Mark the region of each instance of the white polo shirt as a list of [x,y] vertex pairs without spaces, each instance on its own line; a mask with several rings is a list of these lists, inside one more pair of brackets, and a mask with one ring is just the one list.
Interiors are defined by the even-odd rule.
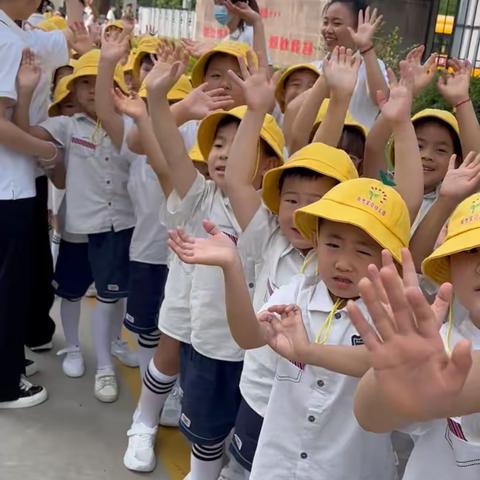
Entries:
[[[128,229],[135,225],[135,217],[131,200],[127,191],[127,185],[132,156],[126,154],[122,155],[116,150],[108,136],[87,114],[79,113],[71,117],[62,116],[50,118],[40,124],[58,142],[65,147],[66,185],[66,193],[65,198],[67,203],[66,220],[66,230],[71,233],[80,234],[91,234]],[[124,131],[128,132],[133,120],[124,115]]]
[[[255,287],[253,299],[253,307],[257,313],[278,288],[290,282],[294,276],[300,274],[304,263],[308,272],[313,274],[316,266],[316,258],[309,255],[307,264],[304,255],[290,244],[281,231],[278,222],[278,218],[274,215],[262,204],[249,224],[240,237],[238,244],[244,255],[252,260],[255,266]],[[268,345],[260,348],[246,351],[240,386],[242,395],[252,409],[261,416],[265,416],[267,406],[274,380],[278,356]]]
[[[190,314],[192,330],[191,337],[191,343],[196,350],[203,355],[214,359],[226,361],[242,361],[244,353],[231,336],[226,315],[223,274],[220,268],[200,265],[194,265],[192,272],[192,281],[190,295]],[[228,199],[223,194],[213,181],[205,179],[199,172],[189,191],[182,200],[175,191],[168,197],[167,208],[169,213],[176,215],[180,226],[184,225],[189,234],[198,237],[207,237],[202,225],[202,220],[209,219],[236,242],[240,233],[240,228],[236,220]],[[247,275],[247,283],[253,282],[253,276]]]
[[[396,473],[393,452],[389,434],[378,435],[364,431],[356,421],[353,411],[353,398],[358,379],[317,367],[295,364],[279,356],[272,391],[252,468],[251,480],[312,480],[394,480]],[[276,304],[297,304],[301,308],[304,324],[310,341],[314,341],[322,324],[334,306],[324,283],[315,278],[300,275],[275,292],[262,310]],[[354,346],[362,341],[349,319],[346,310],[342,309],[336,313],[327,344]],[[369,316],[361,300],[356,301],[364,315]]]

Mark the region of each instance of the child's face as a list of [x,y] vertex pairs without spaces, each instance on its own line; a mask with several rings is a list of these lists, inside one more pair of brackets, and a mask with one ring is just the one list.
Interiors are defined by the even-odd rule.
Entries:
[[358,132],[351,130],[347,125],[343,130],[341,138],[339,143],[338,148],[343,150],[347,153],[357,169],[360,176],[361,176],[363,169],[364,150],[365,146],[365,141]]
[[451,282],[454,288],[454,292],[460,303],[466,308],[470,315],[470,319],[480,329],[480,248],[476,248],[466,252],[461,252],[450,257],[450,268]]
[[367,275],[368,265],[373,264],[381,269],[382,263],[382,248],[361,229],[351,225],[323,220],[320,225],[317,249],[318,263],[318,275],[325,283],[330,293],[336,297],[346,299],[352,299],[358,297],[358,282]]
[[205,72],[204,80],[208,85],[208,90],[223,88],[225,95],[229,95],[232,97],[234,104],[229,108],[234,108],[245,104],[245,100],[242,89],[229,77],[228,72],[230,69],[241,78],[242,77],[238,61],[234,56],[223,54],[217,54],[212,56]]
[[61,103],[60,101],[59,107],[60,115],[69,117],[80,111],[80,110],[74,95],[73,94],[69,94]]
[[95,102],[95,90],[96,76],[88,76],[80,77],[75,80],[75,89],[76,99],[80,109],[92,117],[96,117]]
[[296,228],[294,222],[294,215],[295,211],[317,201],[321,198],[332,188],[337,184],[336,180],[329,177],[307,178],[293,175],[285,177],[280,194],[280,199],[278,219],[280,228],[282,233],[293,246],[299,250],[308,250],[313,247],[312,243],[304,238]]
[[105,32],[105,38],[108,40],[114,40],[118,39],[122,32],[122,29],[112,25],[107,28]]
[[285,83],[284,94],[284,98],[285,108],[293,100],[300,95],[300,94],[313,87],[318,77],[315,73],[311,71],[306,69],[302,69],[294,72],[288,77]]
[[321,33],[325,41],[325,45],[330,52],[338,45],[354,49],[355,47],[347,27],[350,27],[356,30],[356,20],[351,10],[345,5],[340,2],[334,2],[328,7],[324,13]]
[[124,75],[124,80],[126,84],[129,91],[135,90],[134,89],[134,85],[133,74],[130,72],[125,72]]
[[148,54],[142,59],[139,74],[139,76],[140,83],[141,85],[148,74],[153,68],[153,63],[149,55]]
[[424,189],[425,193],[432,192],[443,180],[447,172],[450,158],[454,151],[454,144],[450,132],[447,127],[438,124],[433,122],[427,122],[416,127],[415,129],[422,161],[424,174]]
[[56,70],[55,75],[55,84],[56,84],[63,78],[73,73],[73,67],[69,66],[70,65],[65,65]]
[[208,159],[208,173],[210,177],[216,184],[219,188],[223,188],[225,183],[225,171],[231,146],[235,137],[238,126],[236,123],[230,123],[217,129],[214,141]]

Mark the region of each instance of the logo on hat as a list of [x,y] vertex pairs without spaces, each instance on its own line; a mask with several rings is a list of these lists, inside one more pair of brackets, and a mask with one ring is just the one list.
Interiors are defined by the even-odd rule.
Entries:
[[462,225],[469,224],[475,222],[480,221],[480,197],[478,197],[473,200],[471,205],[470,208],[470,215],[464,216],[461,220],[460,224]]
[[386,212],[383,207],[387,200],[387,196],[386,192],[382,189],[375,186],[371,186],[368,191],[368,194],[365,196],[358,196],[357,201],[369,208],[373,210],[378,214],[382,216],[386,216]]

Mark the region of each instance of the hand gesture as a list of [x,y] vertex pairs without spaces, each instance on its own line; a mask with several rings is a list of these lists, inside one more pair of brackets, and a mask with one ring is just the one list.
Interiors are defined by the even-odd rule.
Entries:
[[[439,289],[434,306],[430,306],[418,287],[406,286],[395,268],[382,268],[379,273],[384,293],[388,301],[389,311],[384,308],[378,293],[369,279],[363,278],[359,285],[359,290],[375,326],[376,331],[370,326],[356,304],[350,301],[347,307],[351,319],[363,339],[368,350],[375,377],[385,399],[398,415],[410,421],[423,421],[447,416],[456,397],[462,389],[471,366],[470,344],[467,340],[457,343],[450,358],[446,351],[439,330],[438,316],[441,312],[446,313],[451,299],[452,291],[451,285],[445,284]],[[412,258],[408,250],[404,249],[402,253],[402,265],[414,271]]]
[[285,358],[292,361],[302,362],[304,357],[304,353],[310,344],[303,322],[302,315],[299,307],[295,305],[279,305],[270,307],[267,312],[261,312],[258,319],[265,336],[265,340],[273,350]]
[[435,76],[436,71],[437,55],[433,53],[422,66],[421,59],[425,50],[425,45],[420,45],[409,52],[405,60],[411,68],[413,72],[414,82],[413,94],[415,95],[428,86]]
[[358,25],[356,31],[349,27],[348,29],[352,39],[359,50],[362,51],[368,49],[373,46],[373,39],[375,32],[383,20],[383,15],[378,15],[378,12],[376,8],[371,13],[370,7],[367,7],[365,11],[360,10],[358,16]]
[[191,119],[201,120],[212,112],[219,110],[226,109],[231,106],[234,102],[231,96],[225,94],[224,88],[221,88],[207,91],[208,85],[209,84],[205,83],[191,91],[182,102],[187,106]]
[[157,36],[158,32],[153,25],[148,25],[146,29],[146,34],[149,36]]
[[105,31],[104,32],[102,38],[101,55],[101,59],[115,65],[121,61],[124,57],[128,55],[129,49],[129,43],[128,34],[123,31],[116,35],[107,35]]
[[210,42],[202,41],[196,41],[188,39],[181,39],[181,45],[184,49],[186,51],[193,57],[197,59],[204,55],[206,53],[212,48],[212,44]]
[[228,74],[232,80],[242,89],[246,104],[250,110],[266,113],[272,110],[275,100],[274,94],[275,90],[275,84],[273,80],[269,78],[267,69],[262,67],[258,68],[255,66],[253,52],[247,51],[247,64],[241,56],[239,59],[240,70],[242,75],[242,79],[234,72],[230,70]]
[[353,55],[352,50],[337,46],[329,57],[325,59],[322,66],[325,80],[330,91],[331,96],[351,97],[356,86],[361,59],[358,55]]
[[32,94],[37,86],[41,76],[41,69],[35,62],[35,57],[33,53],[30,49],[24,49],[22,53],[22,57],[18,72],[17,71],[16,84],[18,93],[27,94]]
[[71,46],[78,54],[82,55],[93,49],[94,45],[91,37],[83,22],[75,22],[68,27],[72,33]]
[[249,25],[253,25],[257,22],[262,21],[260,14],[251,8],[247,2],[240,1],[235,4],[232,3],[231,0],[224,0],[223,4],[231,14],[237,16],[243,20]]
[[442,97],[454,108],[459,103],[469,98],[469,92],[472,70],[472,66],[468,60],[462,61],[455,59],[453,59],[448,61],[448,66],[453,68],[453,73],[448,73],[446,70],[443,75],[439,79],[437,83],[437,88]]
[[202,222],[204,229],[208,235],[208,238],[194,238],[187,235],[183,229],[179,228],[169,231],[168,245],[183,262],[189,264],[195,264],[224,267],[239,258],[234,242],[226,235],[219,230],[217,226],[208,220]]
[[459,167],[455,169],[456,155],[451,156],[448,170],[441,185],[439,195],[452,200],[456,205],[474,193],[477,192],[480,186],[480,155],[475,152],[470,152]]
[[116,109],[120,112],[136,120],[148,116],[147,108],[143,100],[136,92],[132,92],[129,96],[125,95],[119,88],[115,88],[112,92],[113,101]]
[[413,71],[410,65],[405,61],[400,61],[400,79],[398,82],[391,68],[388,70],[388,74],[390,86],[390,95],[388,101],[382,91],[377,91],[377,99],[382,114],[390,124],[394,124],[410,120],[413,95],[414,82]]

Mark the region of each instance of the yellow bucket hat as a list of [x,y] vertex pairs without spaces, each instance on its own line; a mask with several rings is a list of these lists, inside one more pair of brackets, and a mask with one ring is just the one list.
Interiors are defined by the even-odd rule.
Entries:
[[147,36],[142,38],[139,43],[136,49],[136,53],[133,62],[133,75],[135,79],[139,79],[141,63],[142,60],[145,56],[155,54],[161,42],[161,38],[151,36]]
[[[421,111],[415,114],[411,119],[412,123],[414,124],[419,121],[425,119],[435,119],[445,124],[453,129],[457,136],[460,144],[460,132],[458,123],[456,117],[450,112],[445,110],[428,108]],[[394,144],[393,139],[391,139],[388,151],[388,158],[393,167],[395,163],[394,156]]]
[[454,254],[480,247],[480,193],[476,193],[459,204],[451,216],[447,226],[447,234],[442,244],[427,258],[422,262],[422,273],[438,285],[450,281],[450,274],[449,257]]
[[358,178],[358,174],[355,166],[348,155],[343,151],[321,143],[312,143],[296,152],[283,166],[270,170],[264,175],[263,184],[262,195],[264,203],[274,214],[278,214],[280,202],[280,180],[283,173],[289,169],[298,168],[304,168],[335,179],[340,182]]
[[194,146],[191,149],[189,153],[189,157],[193,162],[206,163],[207,163],[200,151],[200,149],[197,141]]
[[51,32],[57,30],[63,30],[67,29],[67,22],[63,17],[59,16],[52,16],[47,19],[40,22],[35,27],[46,32]]
[[279,105],[282,112],[283,113],[285,109],[285,105],[282,97],[282,93],[284,92],[286,82],[291,75],[296,72],[302,70],[307,70],[312,72],[318,76],[320,76],[319,70],[312,64],[304,63],[306,64],[301,64],[293,65],[285,69],[281,75],[277,83],[275,91],[275,97]]
[[[190,80],[187,75],[182,75],[176,83],[167,94],[167,101],[172,102],[183,100],[192,90],[192,86]],[[140,97],[145,98],[147,97],[147,92],[145,82],[143,82],[140,88],[138,93]]]
[[[208,159],[209,154],[215,138],[215,134],[219,124],[225,117],[232,117],[241,121],[244,117],[247,110],[247,106],[240,106],[228,111],[214,112],[203,119],[200,124],[197,131],[197,140],[200,151],[204,159]],[[283,151],[285,144],[283,133],[272,116],[267,114],[260,132],[260,136],[272,149],[282,163],[284,162]]]
[[130,51],[127,62],[124,66],[123,64],[123,72],[125,73],[132,72],[134,68],[134,63],[137,51],[135,48]]
[[408,209],[405,203],[396,190],[376,180],[365,178],[359,178],[341,183],[330,190],[318,201],[295,212],[294,219],[296,226],[305,239],[312,241],[316,239],[318,228],[318,219],[322,218],[330,221],[349,224],[358,227],[366,233],[383,248],[389,251],[395,260],[401,264],[401,249],[407,247],[409,242],[410,224]]
[[108,23],[105,27],[105,31],[113,27],[117,28],[123,31],[125,28],[125,26],[122,20],[115,20],[113,21]]
[[[199,58],[199,59],[195,64],[192,71],[191,79],[194,89],[204,83],[205,69],[206,65],[210,59],[212,57],[217,54],[224,54],[229,55],[238,59],[243,57],[246,61],[246,56],[250,48],[247,44],[239,42],[229,41],[224,41],[219,43],[213,48]],[[254,64],[258,64],[258,59],[253,51]]]
[[[100,50],[96,49],[93,49],[81,56],[75,64],[73,74],[69,76],[69,81],[67,85],[67,89],[71,90],[73,81],[78,78],[86,76],[97,76],[98,72],[98,65],[100,57]],[[114,80],[118,86],[124,93],[128,93],[128,89],[125,83],[122,67],[118,64],[115,69]]]
[[60,103],[68,97],[72,93],[67,88],[69,83],[71,79],[71,74],[60,79],[57,84],[54,90],[53,95],[53,102],[49,105],[48,113],[49,117],[54,117],[60,115],[58,107]]

